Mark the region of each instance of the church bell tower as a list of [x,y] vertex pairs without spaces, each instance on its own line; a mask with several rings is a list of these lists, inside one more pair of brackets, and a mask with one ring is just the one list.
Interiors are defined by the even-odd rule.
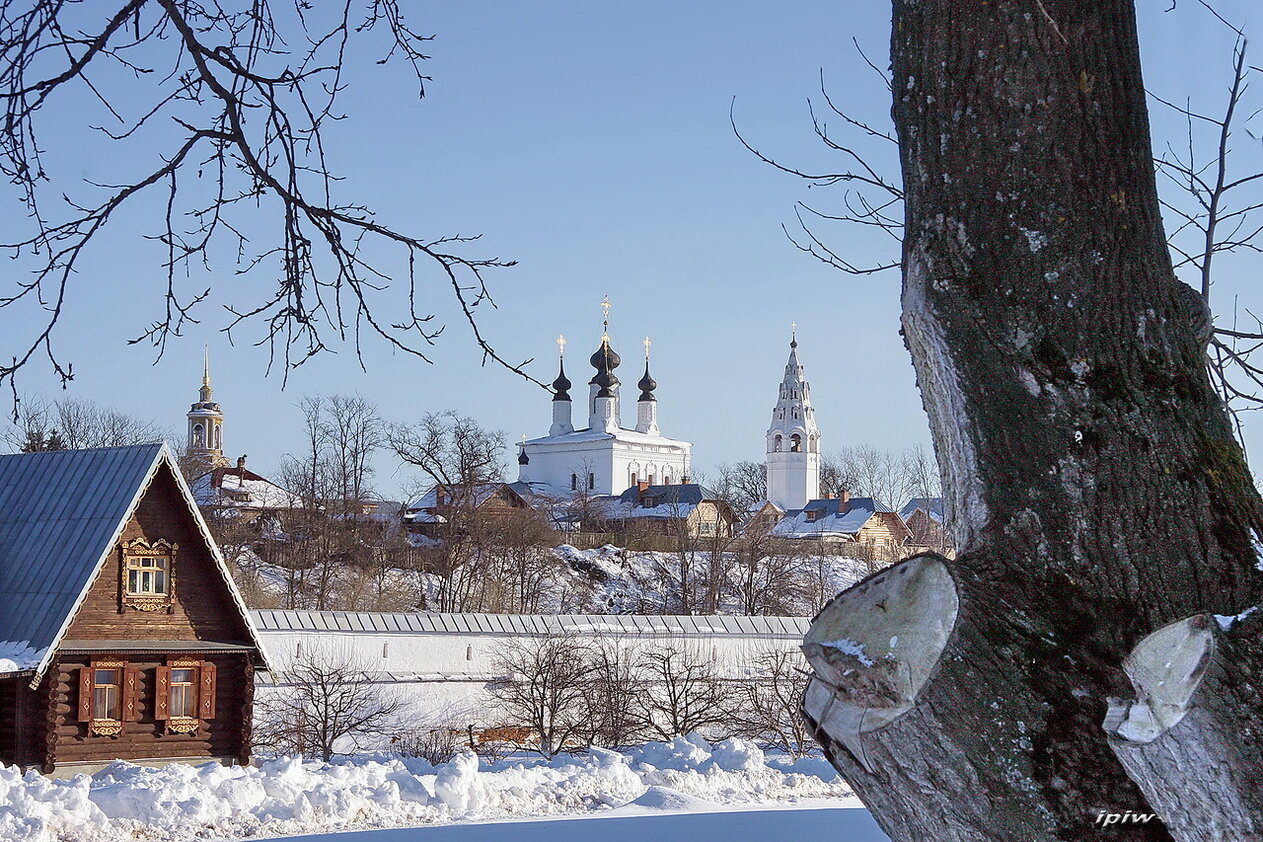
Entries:
[[810,397],[810,388],[797,354],[796,325],[793,324],[789,355],[767,436],[766,470],[768,499],[787,510],[801,509],[808,501],[819,498],[820,457],[819,452],[820,433],[816,423]]
[[193,403],[187,415],[188,423],[188,432],[186,453],[189,458],[205,462],[208,468],[219,467],[226,464],[222,452],[222,435],[223,415],[219,404],[213,401],[209,370],[209,353],[207,349],[204,364],[204,373],[198,401]]

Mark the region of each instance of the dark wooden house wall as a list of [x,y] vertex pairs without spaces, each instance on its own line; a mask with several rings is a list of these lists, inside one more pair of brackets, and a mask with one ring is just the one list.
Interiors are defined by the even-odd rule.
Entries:
[[169,470],[162,467],[122,533],[122,543],[141,537],[151,543],[161,538],[177,544],[174,581],[174,598],[170,612],[144,612],[129,608],[123,609],[121,598],[122,554],[117,546],[87,595],[66,634],[68,640],[158,639],[181,640],[248,640],[248,632],[192,517],[179,494],[177,485]]
[[78,720],[79,692],[79,670],[88,665],[89,655],[66,655],[61,661],[56,679],[57,717],[55,724],[57,764],[100,762],[121,758],[164,758],[205,759],[229,757],[244,761],[248,756],[248,747],[243,741],[243,732],[248,729],[248,707],[252,699],[251,689],[241,679],[250,673],[246,655],[237,653],[193,656],[214,664],[217,672],[215,718],[204,720],[193,734],[168,733],[165,722],[154,718],[154,685],[157,668],[166,663],[166,658],[147,653],[117,655],[138,671],[140,682],[137,693],[140,721],[124,721],[119,736],[90,735],[87,723]]

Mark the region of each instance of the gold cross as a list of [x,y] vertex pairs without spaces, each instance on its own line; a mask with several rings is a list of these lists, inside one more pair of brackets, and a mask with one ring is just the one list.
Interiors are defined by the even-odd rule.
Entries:
[[604,327],[608,329],[608,319],[611,306],[608,295],[605,295],[601,304],[604,316]]
[[559,349],[559,356],[564,358],[564,352],[566,341],[564,335],[559,335],[556,341]]
[[797,326],[796,322],[791,322],[791,328],[792,338],[796,338],[796,328]]
[[649,336],[646,336],[642,343],[645,348],[645,352],[646,360],[648,360],[650,356],[650,349],[652,342]]

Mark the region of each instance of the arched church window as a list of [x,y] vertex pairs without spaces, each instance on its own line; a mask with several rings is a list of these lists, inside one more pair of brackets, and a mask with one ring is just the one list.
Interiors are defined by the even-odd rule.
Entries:
[[781,436],[777,435],[774,440],[774,446],[773,448],[774,452],[781,452],[783,448],[783,441]]
[[571,490],[577,490],[577,475],[574,473],[572,473],[570,479],[570,484]]
[[594,473],[588,473],[587,486],[588,490],[594,490],[595,480]]
[[791,452],[801,452],[802,448],[801,436],[797,433],[791,435]]
[[200,424],[196,424],[193,429],[193,443],[195,447],[203,447],[205,440],[205,432],[203,426]]
[[630,475],[630,485],[634,486],[638,485],[638,475],[636,471],[632,471]]

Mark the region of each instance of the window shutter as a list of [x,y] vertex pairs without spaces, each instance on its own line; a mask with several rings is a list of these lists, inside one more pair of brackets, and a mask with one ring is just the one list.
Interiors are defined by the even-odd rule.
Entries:
[[92,666],[80,667],[79,674],[78,719],[82,722],[87,722],[91,720],[92,709],[93,677]]
[[216,668],[214,664],[208,661],[201,664],[199,687],[199,718],[205,720],[213,719],[215,715],[216,673]]
[[154,719],[159,720],[165,720],[169,718],[170,681],[170,667],[164,666],[158,666],[156,670],[156,677],[154,693]]
[[122,721],[141,721],[139,698],[140,671],[132,667],[128,667],[123,670],[122,705]]

